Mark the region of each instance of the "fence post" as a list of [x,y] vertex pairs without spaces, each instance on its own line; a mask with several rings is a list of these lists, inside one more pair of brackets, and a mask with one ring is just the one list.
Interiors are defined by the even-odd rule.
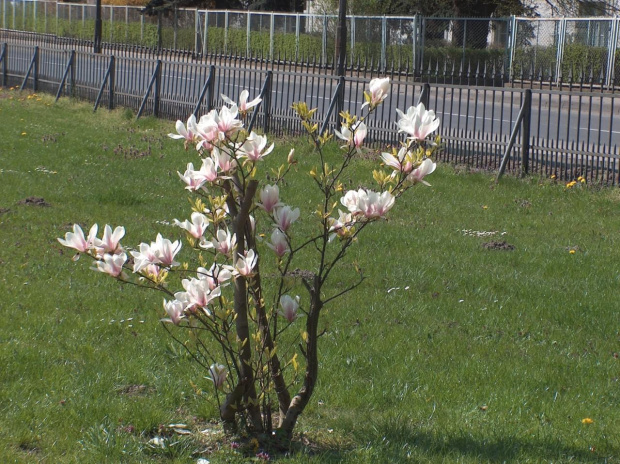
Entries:
[[531,109],[532,93],[531,89],[525,89],[523,105],[523,118],[521,130],[521,175],[524,176],[529,173],[529,163],[530,141],[531,113]]
[[328,22],[327,17],[324,13],[323,17],[323,21],[322,42],[322,49],[321,62],[322,64],[326,64],[327,48],[327,36]]
[[157,45],[158,51],[162,49],[163,40],[162,42],[162,15],[161,11],[158,11],[157,16]]
[[8,74],[7,67],[8,51],[7,53],[8,48],[8,44],[4,43],[3,45],[2,52],[0,55],[0,61],[2,64],[2,85],[7,87],[8,83]]
[[110,70],[108,86],[109,84],[109,96],[108,107],[111,111],[114,107],[115,83],[115,56],[111,54],[109,68]]
[[556,53],[556,83],[560,83],[561,80],[563,55],[566,33],[566,19],[564,18],[559,21],[558,41]]
[[224,52],[226,55],[228,48],[228,40],[229,20],[229,13],[227,9],[225,12],[224,37]]
[[383,15],[381,24],[382,30],[381,54],[381,68],[385,71],[387,68],[386,47],[387,49],[387,18]]
[[153,115],[156,117],[159,117],[160,96],[161,88],[161,67],[162,61],[158,59],[155,72],[156,72],[154,95]]
[[272,78],[273,78],[271,69],[267,73],[266,91],[263,98],[264,120],[264,133],[266,134],[269,130],[269,120],[271,112],[271,107],[272,85]]
[[430,101],[430,84],[428,83],[424,83],[422,87],[422,88],[418,102],[418,104],[422,103],[427,110],[429,109]]
[[250,57],[251,32],[251,13],[249,10],[246,15],[246,57]]
[[336,116],[337,126],[340,119],[340,113],[344,111],[345,89],[345,79],[344,75],[339,75],[338,87],[339,91],[336,112]]
[[516,16],[512,15],[509,21],[509,36],[508,34],[509,45],[508,62],[506,68],[508,71],[508,76],[503,76],[505,81],[511,80],[513,76],[514,67],[514,57],[517,45],[518,22]]
[[275,59],[274,58],[274,36],[275,18],[274,13],[271,13],[270,16],[270,55],[269,55],[271,60]]
[[67,77],[71,71],[71,78],[70,76],[71,84],[70,82],[71,90],[71,94],[73,91],[73,78],[74,80],[73,66],[75,55],[75,50],[71,50],[70,57],[68,63],[62,78],[57,92],[55,101],[58,101],[61,95],[63,89],[66,82]]
[[177,49],[178,19],[178,8],[176,3],[175,3],[173,19],[173,49]]
[[206,55],[207,53],[208,39],[208,22],[209,12],[205,11],[204,23],[203,42],[203,55],[207,56]]
[[351,66],[353,66],[355,53],[355,39],[356,31],[355,16],[350,16],[350,34],[351,38],[350,51],[350,58]]
[[300,16],[298,13],[296,16],[296,40],[295,57],[295,61],[299,60],[299,56],[300,36]]
[[610,29],[609,40],[607,65],[606,80],[606,85],[608,88],[612,88],[614,84],[615,70],[615,57],[617,49],[617,44],[619,29],[618,29],[620,22],[617,16],[610,20]]

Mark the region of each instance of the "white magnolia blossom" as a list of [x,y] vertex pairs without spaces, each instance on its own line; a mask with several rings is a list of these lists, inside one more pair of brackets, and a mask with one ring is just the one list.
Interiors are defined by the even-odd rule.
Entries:
[[244,255],[238,254],[238,258],[237,258],[233,272],[234,274],[246,277],[253,275],[253,270],[256,265],[258,261],[258,255],[251,249],[246,251]]
[[411,139],[421,141],[425,140],[428,135],[433,132],[439,127],[440,121],[435,115],[434,111],[426,109],[423,103],[419,103],[416,107],[412,106],[404,114],[401,110],[397,109],[396,110],[400,118],[397,123],[400,132],[404,132],[409,135]]
[[168,319],[161,319],[167,322],[171,322],[176,325],[177,325],[181,322],[179,321],[185,317],[184,312],[185,308],[185,304],[181,301],[175,299],[171,301],[164,300],[164,308],[169,317]]
[[369,105],[373,108],[383,101],[387,96],[389,92],[390,88],[389,78],[375,78],[370,81],[369,86],[369,91],[365,93],[366,98],[366,102],[362,106],[362,108]]
[[230,233],[227,227],[226,229],[218,229],[214,238],[209,241],[204,241],[200,246],[206,249],[214,248],[217,252],[222,254],[226,256],[230,256],[232,252],[236,245],[236,235]]
[[[260,97],[256,97],[256,98],[248,102],[247,100],[249,96],[249,91],[245,89],[241,91],[239,98],[238,110],[242,113],[245,113],[252,108],[258,105],[262,100]],[[234,101],[227,96],[221,93],[221,97],[225,103],[232,106],[236,105]]]
[[282,206],[274,211],[274,219],[277,227],[281,229],[284,233],[289,229],[290,225],[298,219],[300,215],[300,211],[299,208],[292,209],[290,206]]
[[392,168],[396,171],[399,171],[405,173],[410,173],[413,169],[414,163],[412,155],[408,150],[407,147],[402,147],[398,152],[396,156],[391,153],[383,152],[381,156],[384,163]]
[[279,302],[281,308],[278,312],[278,314],[285,318],[289,323],[294,322],[299,316],[298,312],[300,296],[296,296],[295,299],[288,295],[282,295]]
[[347,142],[347,146],[354,148],[359,151],[360,151],[367,133],[367,127],[364,122],[358,121],[353,126],[350,130],[346,125],[342,125],[341,132],[335,130],[335,135],[339,138]]
[[76,249],[79,252],[86,252],[93,247],[94,242],[98,229],[98,225],[94,223],[89,232],[88,238],[85,237],[81,228],[78,224],[74,224],[73,228],[73,232],[67,232],[64,239],[59,238],[57,239],[63,246]]
[[191,215],[191,222],[188,220],[181,222],[174,218],[174,224],[179,227],[185,230],[193,237],[197,239],[201,238],[206,230],[209,223],[208,219],[204,214],[197,212],[193,212]]
[[111,226],[106,224],[104,228],[104,233],[102,239],[93,238],[93,246],[97,256],[101,258],[105,253],[114,254],[120,254],[124,251],[120,244],[120,240],[125,234],[125,228],[121,226],[116,227],[113,232]]
[[423,181],[424,177],[434,172],[436,167],[436,163],[427,158],[421,163],[419,167],[414,170],[407,176],[407,180],[414,183],[421,183],[425,185],[430,186],[429,182]]
[[273,142],[266,150],[265,148],[267,144],[267,137],[259,135],[258,136],[253,130],[239,149],[239,157],[246,158],[250,161],[255,162],[260,161],[272,151],[274,147]]
[[257,205],[268,213],[272,213],[273,209],[284,205],[279,201],[279,187],[276,185],[266,185],[260,192],[260,203]]
[[115,254],[111,254],[107,253],[103,255],[103,256],[101,261],[97,261],[92,269],[99,271],[99,272],[106,273],[114,277],[120,276],[123,270],[123,265],[127,260],[127,256],[125,253]]
[[210,376],[205,378],[212,381],[216,389],[220,389],[223,388],[228,373],[225,366],[220,364],[214,364],[210,366],[209,372]]
[[342,199],[341,197],[341,203],[354,215],[358,215],[363,216],[369,219],[385,217],[385,214],[394,206],[395,198],[391,193],[387,191],[381,193],[372,191],[367,191],[360,189],[357,191],[348,191]]
[[161,234],[157,234],[156,241],[150,244],[142,243],[139,246],[139,251],[131,251],[131,254],[134,258],[134,265],[133,272],[136,273],[141,271],[152,264],[162,265],[166,267],[180,266],[174,259],[176,255],[180,250],[182,246],[179,240],[172,242],[168,239],[163,238]]
[[267,243],[267,246],[274,251],[276,255],[280,258],[290,251],[290,250],[286,235],[278,228],[275,228],[271,235],[271,243]]

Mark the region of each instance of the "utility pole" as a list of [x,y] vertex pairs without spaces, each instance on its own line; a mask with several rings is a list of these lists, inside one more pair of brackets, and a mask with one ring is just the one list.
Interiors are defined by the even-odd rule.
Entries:
[[94,34],[93,53],[101,53],[102,28],[101,7],[101,0],[96,0],[96,10],[95,27]]
[[344,76],[346,58],[347,28],[346,27],[346,16],[347,4],[346,0],[339,0],[339,10],[337,31],[336,38],[336,57],[335,64],[337,64],[337,76]]

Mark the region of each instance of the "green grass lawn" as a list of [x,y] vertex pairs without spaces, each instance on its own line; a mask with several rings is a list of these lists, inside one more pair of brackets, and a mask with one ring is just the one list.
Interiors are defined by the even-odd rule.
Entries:
[[[297,463],[481,463],[620,463],[620,190],[578,185],[569,189],[548,179],[506,177],[496,186],[492,175],[441,165],[428,179],[432,187],[419,186],[401,199],[386,222],[367,229],[349,256],[368,276],[365,285],[329,306],[325,313],[318,387],[298,426],[299,438],[290,456],[272,456],[272,460]],[[212,462],[249,462],[219,433],[216,404],[205,376],[172,341],[158,322],[162,315],[161,295],[123,286],[89,269],[85,258],[74,264],[70,252],[57,242],[75,223],[126,226],[125,245],[153,240],[157,232],[174,239],[184,236],[171,220],[189,218],[186,192],[176,174],[197,156],[165,136],[175,125],[149,118],[135,121],[130,111],[93,112],[90,105],[0,89],[0,341],[0,462],[90,463],[195,462],[202,456]],[[280,139],[270,161],[274,166],[284,161],[291,146],[296,146],[300,172],[282,193],[287,202],[302,208],[301,227],[309,227],[313,206],[308,171],[316,161],[304,141]],[[172,435],[166,448],[150,446],[149,439],[167,433],[167,424],[186,423],[192,435]],[[375,162],[361,160],[355,164],[351,185],[370,185]],[[353,282],[355,273],[346,265],[332,283],[336,289]],[[41,197],[49,206],[24,203],[24,199]]]

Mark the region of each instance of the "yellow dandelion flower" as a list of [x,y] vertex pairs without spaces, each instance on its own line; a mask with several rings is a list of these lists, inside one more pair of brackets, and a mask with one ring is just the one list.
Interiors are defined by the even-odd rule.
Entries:
[[577,252],[573,249],[572,249],[570,250],[569,251],[570,254],[574,254]]
[[552,179],[556,179],[557,176],[555,174],[551,175],[550,179],[551,178]]
[[489,208],[488,207],[487,205],[483,205],[482,208],[483,209],[485,210]]
[[593,419],[589,418],[583,418],[581,422],[586,425],[592,424],[594,422]]
[[22,132],[21,134],[22,136],[26,136],[28,134],[26,132]]

